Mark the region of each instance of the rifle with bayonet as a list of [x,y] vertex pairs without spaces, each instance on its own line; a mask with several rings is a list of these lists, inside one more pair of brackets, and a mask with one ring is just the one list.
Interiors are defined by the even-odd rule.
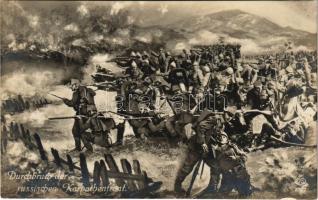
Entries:
[[50,95],[63,100],[64,99],[66,98],[61,97],[51,93],[47,93]]
[[119,56],[117,57],[116,57],[106,61],[107,62],[119,62],[128,61],[131,59],[129,57],[123,56]]
[[[148,116],[140,116],[142,117],[137,116],[137,117],[130,115],[117,113],[112,111],[100,111],[102,112],[97,112],[102,114],[105,113],[112,113],[117,115],[126,120],[132,120],[149,119],[154,117]],[[82,115],[76,115],[74,116],[70,116],[54,117],[47,118],[50,120],[54,120],[71,119],[76,119],[85,118],[89,118],[88,116]],[[108,117],[102,116],[97,116],[97,118],[106,118]]]

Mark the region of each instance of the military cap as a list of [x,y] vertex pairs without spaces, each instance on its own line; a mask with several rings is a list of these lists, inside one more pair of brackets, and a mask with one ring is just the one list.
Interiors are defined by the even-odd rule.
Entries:
[[228,138],[228,135],[223,131],[219,134],[222,136],[224,136]]
[[77,79],[71,79],[71,83],[70,81],[71,85],[76,84],[80,84],[80,81]]
[[236,111],[236,107],[232,106],[228,106],[228,107],[224,109],[225,114],[226,113],[230,113],[228,114],[234,115]]

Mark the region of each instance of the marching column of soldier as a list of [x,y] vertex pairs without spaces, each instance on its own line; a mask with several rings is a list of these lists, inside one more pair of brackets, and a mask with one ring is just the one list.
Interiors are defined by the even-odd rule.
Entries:
[[[317,56],[315,52],[285,52],[280,54],[255,56],[251,58],[241,58],[239,45],[221,44],[195,47],[189,51],[185,50],[179,55],[174,55],[160,48],[158,53],[153,51],[140,53],[132,51],[128,57],[118,57],[108,62],[116,62],[124,71],[122,76],[114,78],[110,71],[97,66],[97,73],[105,75],[105,80],[100,81],[96,86],[106,85],[111,87],[119,93],[116,98],[118,106],[117,114],[130,124],[136,137],[142,140],[151,137],[166,137],[175,142],[185,142],[188,146],[188,154],[177,174],[174,190],[179,193],[185,192],[182,188],[182,183],[198,162],[205,162],[211,168],[208,190],[216,192],[228,192],[235,188],[242,196],[250,195],[252,191],[249,176],[245,167],[246,152],[254,150],[285,145],[307,145],[315,142],[306,140],[315,134],[309,121],[316,120],[316,113],[317,93],[316,82]],[[86,86],[81,85],[79,81],[74,79],[70,82],[73,93],[72,99],[62,99],[65,104],[74,108],[76,114],[72,131],[74,139],[76,152],[82,150],[81,141],[89,152],[93,151],[92,143],[109,148],[114,145],[123,145],[125,122],[117,124],[112,118],[104,115],[107,111],[97,111],[94,100],[95,92]],[[108,133],[112,129],[117,129],[117,140],[113,145],[109,139]],[[168,105],[170,113],[163,111],[163,105]],[[311,110],[310,116],[303,113]],[[221,180],[221,187],[217,186]]]

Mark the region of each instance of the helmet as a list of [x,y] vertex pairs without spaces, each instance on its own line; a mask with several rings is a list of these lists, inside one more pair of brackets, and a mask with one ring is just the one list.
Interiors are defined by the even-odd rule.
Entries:
[[177,63],[174,62],[170,63],[170,67],[176,68],[176,64]]
[[78,86],[80,83],[81,82],[77,79],[71,79],[71,85],[77,84]]
[[137,68],[137,65],[135,61],[134,60],[131,64],[132,67]]
[[132,57],[136,57],[136,54],[133,50],[130,55]]
[[202,67],[202,71],[203,71],[207,73],[211,72],[210,71],[210,68],[206,65]]
[[141,58],[141,55],[138,51],[136,54],[136,58],[137,57]]
[[141,56],[148,57],[149,57],[148,53],[145,51],[143,51],[143,55]]
[[226,72],[227,74],[232,75],[234,72],[233,68],[229,67],[226,69]]
[[139,95],[143,94],[143,91],[141,89],[138,89],[134,90],[135,95],[136,94],[140,94]]
[[290,66],[289,65],[286,69],[286,72],[289,73],[293,73],[293,68]]

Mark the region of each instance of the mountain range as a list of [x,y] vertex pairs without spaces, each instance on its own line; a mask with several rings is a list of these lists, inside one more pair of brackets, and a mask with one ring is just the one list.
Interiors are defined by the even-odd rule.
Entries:
[[190,48],[194,45],[204,45],[216,43],[222,38],[229,43],[239,43],[242,47],[242,54],[263,53],[274,51],[280,51],[286,49],[287,45],[296,50],[312,50],[316,49],[316,34],[288,27],[283,27],[265,18],[239,10],[227,10],[210,14],[185,17],[167,25],[155,25],[144,27],[131,22],[131,17],[128,10],[121,10],[114,15],[109,12],[110,8],[95,7],[85,11],[89,14],[81,15],[77,12],[78,7],[70,6],[52,9],[51,11],[39,12],[35,14],[24,9],[20,8],[18,4],[8,3],[2,20],[3,28],[3,33],[1,39],[1,44],[2,52],[6,52],[30,49],[38,49],[43,52],[50,50],[61,52],[67,52],[68,56],[88,58],[90,54],[108,52],[117,52],[136,50],[156,50],[163,46],[173,52],[177,52],[184,48]]
[[[203,33],[208,36],[213,40],[218,37],[225,37],[226,40],[245,43],[248,45],[249,43],[262,49],[271,49],[273,50],[284,47],[287,42],[291,43],[296,49],[299,48],[316,49],[316,34],[294,29],[290,27],[283,27],[265,18],[239,10],[226,10],[228,11],[223,11],[206,15],[186,18],[170,24],[165,27],[183,32],[186,37],[190,39],[193,38],[195,39]],[[209,37],[200,39],[207,40],[205,42],[209,43]]]

